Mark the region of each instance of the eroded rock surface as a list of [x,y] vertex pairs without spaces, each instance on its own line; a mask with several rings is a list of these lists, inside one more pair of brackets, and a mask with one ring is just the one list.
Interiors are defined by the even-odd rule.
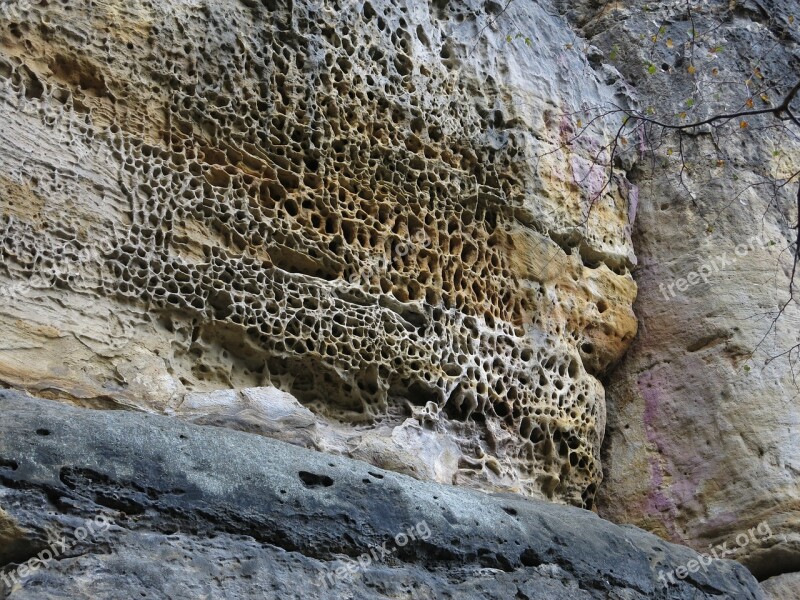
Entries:
[[[798,214],[796,206],[797,180],[777,189],[800,165],[798,135],[778,126],[772,115],[742,117],[712,136],[708,127],[683,137],[687,169],[681,182],[678,139],[670,137],[630,175],[641,189],[634,239],[639,265],[635,275],[640,291],[636,307],[642,325],[637,338],[609,384],[609,424],[604,461],[606,476],[599,501],[601,515],[616,522],[632,523],[706,552],[711,545],[726,544],[760,579],[800,571],[800,453],[796,349],[790,358],[786,353],[800,342],[800,313],[797,302],[787,304]],[[698,2],[689,16],[686,2],[634,2],[596,7],[589,3],[564,3],[564,8],[606,61],[617,66],[635,90],[642,112],[653,106],[657,118],[667,119],[686,111],[685,122],[703,119],[728,107],[747,107],[748,88],[753,90],[754,108],[778,105],[782,92],[800,80],[796,1]],[[736,537],[761,524],[774,534],[739,545]],[[693,26],[699,40],[693,51],[689,43]],[[786,311],[771,325],[783,305]]]
[[599,82],[565,22],[535,3],[454,2],[380,1],[116,1],[34,2],[29,9],[3,13],[0,46],[0,230],[3,240],[0,279],[9,302],[0,307],[0,381],[86,406],[172,411],[194,393],[273,386],[290,393],[321,418],[355,427],[399,427],[413,415],[457,444],[456,468],[436,476],[450,481],[591,506],[601,475],[599,451],[605,425],[604,391],[597,378],[622,355],[636,331],[630,226],[637,191],[620,174],[603,190],[606,132],[596,130],[559,150],[576,132],[571,114],[583,105],[626,100],[620,89]]
[[[667,587],[657,579],[661,572],[671,572],[698,559],[697,553],[632,527],[618,527],[585,510],[503,494],[492,494],[420,481],[360,462],[301,449],[278,441],[226,429],[197,426],[166,417],[122,411],[87,410],[2,391],[0,403],[0,534],[12,543],[0,545],[0,597],[12,600],[71,598],[330,598],[477,599],[538,598],[553,600],[626,599],[764,599],[757,583],[744,567],[732,561],[716,561]],[[20,569],[50,545],[58,537],[57,556],[23,575]]]

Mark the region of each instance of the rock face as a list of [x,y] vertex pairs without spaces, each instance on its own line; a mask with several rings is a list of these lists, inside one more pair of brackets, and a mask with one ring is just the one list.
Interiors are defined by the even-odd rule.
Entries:
[[365,428],[354,428],[346,424],[331,422],[312,413],[290,394],[271,387],[263,387],[240,390],[223,390],[207,393],[189,393],[179,407],[168,412],[194,423],[226,427],[279,439],[303,447],[359,459],[381,467],[423,479],[450,482],[458,475],[460,450],[456,442],[444,432],[435,429],[437,413],[431,408],[415,409],[410,417],[399,425],[381,425]]
[[800,597],[800,573],[788,573],[769,578],[762,583],[762,587],[767,597],[771,599],[778,600],[792,599]]
[[[794,239],[797,234],[796,181],[776,191],[764,182],[785,180],[800,166],[800,144],[768,115],[713,132],[709,128],[683,138],[690,165],[681,185],[677,138],[671,137],[630,174],[641,190],[634,239],[639,265],[635,275],[640,291],[635,308],[643,324],[633,345],[608,385],[609,425],[604,455],[606,478],[601,490],[600,513],[615,522],[632,523],[698,549],[726,542],[760,579],[800,569],[800,457],[798,393],[791,366],[798,354],[774,359],[800,342],[800,312],[796,301],[787,305]],[[800,80],[795,2],[706,2],[687,17],[685,2],[659,3],[630,2],[597,13],[588,3],[570,3],[569,13],[582,32],[635,87],[640,108],[658,107],[658,119],[689,110],[686,122],[719,112],[720,106],[747,108],[745,88],[723,82],[756,80],[751,89],[769,88],[767,102],[754,92],[757,107],[780,102],[779,92]],[[777,535],[739,546],[737,535],[760,524]],[[699,41],[693,51],[687,44],[694,26]],[[783,304],[786,309],[774,328],[769,327]],[[696,108],[688,109],[686,98],[694,98]]]
[[585,510],[503,494],[490,494],[420,481],[348,459],[308,451],[278,441],[225,429],[191,425],[165,417],[122,411],[87,410],[0,391],[0,567],[0,597],[11,600],[98,597],[111,599],[136,597],[183,598],[451,598],[646,599],[765,598],[747,569],[732,561],[717,560],[666,587],[657,577],[697,563],[698,554],[632,527],[618,527]]
[[[411,499],[395,521],[370,496],[340,489],[378,482],[342,458],[328,459],[355,477],[322,473],[326,459],[242,433],[249,432],[432,480],[592,507],[604,472],[598,512],[703,551],[726,543],[774,595],[789,594],[800,568],[800,452],[796,362],[800,312],[788,293],[797,210],[788,180],[800,164],[800,143],[768,114],[654,139],[644,128],[633,129],[612,160],[607,149],[622,120],[618,113],[595,121],[596,107],[635,107],[655,119],[693,122],[730,107],[773,106],[800,75],[797,3],[778,0],[628,3],[377,0],[113,0],[108,2],[24,0],[0,9],[0,383],[80,407],[134,409],[242,431],[208,435],[189,465],[171,464],[132,484],[143,451],[120,432],[129,425],[158,448],[159,432],[184,426],[134,415],[86,414],[39,403],[13,408],[21,420],[40,410],[113,426],[126,450],[107,468],[55,455],[58,439],[41,433],[23,457],[6,458],[0,531],[8,563],[40,550],[45,530],[75,525],[98,505],[129,515],[97,548],[36,576],[37,590],[80,590],[82,570],[108,582],[134,564],[143,581],[169,579],[206,594],[251,594],[249,575],[267,560],[277,562],[273,589],[300,594],[296,573],[309,574],[338,554],[354,556],[412,517]],[[464,593],[525,596],[529,577],[566,597],[728,594],[753,582],[726,566],[664,592],[653,585],[654,563],[676,570],[687,554],[564,508],[530,508],[513,539],[496,541],[476,499],[462,509],[449,502],[436,539],[397,553],[398,564],[370,566],[353,590],[392,597],[449,583]],[[574,543],[525,550],[541,523],[573,518],[558,540],[591,530],[589,550]],[[452,502],[480,497],[382,474],[385,487],[450,494]],[[223,491],[273,498],[291,494],[294,509],[238,502]],[[249,472],[212,473],[238,442]],[[214,570],[217,578],[201,590],[176,570]],[[235,561],[241,576],[228,580],[222,566],[232,556],[252,556],[253,563]],[[286,488],[262,482],[269,469],[286,469]],[[314,533],[309,514],[342,521]],[[640,332],[631,310],[639,284]],[[298,482],[292,461],[311,461]],[[256,448],[285,457],[271,464]],[[100,449],[112,444],[92,425]],[[621,559],[625,576],[602,560]],[[145,571],[156,548],[163,561]],[[42,464],[36,476],[19,465]],[[38,594],[25,585],[12,594]]]
[[[535,4],[467,2],[133,0],[128,2],[27,2],[5,13],[0,46],[0,228],[3,238],[0,283],[9,302],[0,307],[0,381],[88,407],[121,406],[177,414],[190,394],[273,386],[287,392],[330,424],[393,430],[412,418],[455,442],[455,468],[435,476],[443,480],[591,506],[601,475],[599,452],[605,424],[604,390],[597,378],[620,357],[636,332],[630,220],[635,210],[635,190],[621,175],[603,189],[605,131],[594,131],[562,147],[576,132],[569,115],[583,106],[618,99],[620,91],[599,81],[564,22]],[[511,30],[526,34],[506,41]]]

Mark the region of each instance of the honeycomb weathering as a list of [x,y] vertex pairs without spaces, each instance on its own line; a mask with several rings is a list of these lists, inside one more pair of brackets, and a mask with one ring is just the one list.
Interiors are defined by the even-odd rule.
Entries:
[[[35,6],[6,21],[0,46],[1,119],[8,124],[0,164],[4,279],[16,300],[0,312],[0,325],[8,341],[0,354],[0,379],[91,405],[114,402],[157,411],[178,405],[187,392],[272,385],[290,392],[323,419],[364,428],[401,424],[409,417],[455,441],[460,451],[454,482],[523,492],[590,506],[601,475],[598,459],[605,418],[602,387],[595,377],[620,356],[635,332],[627,185],[614,185],[588,214],[587,163],[598,145],[551,153],[568,134],[562,114],[613,93],[595,82],[579,98],[558,90],[558,82],[587,69],[579,54],[537,55],[542,49],[509,45],[494,23],[495,5],[352,2],[195,2],[52,3]],[[538,8],[521,13],[511,6],[508,20],[544,38],[560,35]],[[37,275],[39,285],[19,285]]]

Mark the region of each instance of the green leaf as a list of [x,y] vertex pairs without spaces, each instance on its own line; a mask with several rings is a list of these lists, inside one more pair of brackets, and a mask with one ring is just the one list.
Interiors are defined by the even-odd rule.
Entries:
[[694,99],[692,98],[690,98],[686,100],[686,102],[687,106],[691,108],[695,103]]
[[752,368],[748,365],[744,365],[743,369],[744,369],[745,372],[749,372],[751,369]]
[[655,74],[657,70],[656,66],[654,64],[650,64],[647,69],[647,72],[652,75],[653,74]]
[[508,42],[512,42],[513,39],[511,35],[509,33],[506,37],[506,41]]
[[531,38],[527,37],[525,37],[524,40],[525,44],[529,46],[533,45],[532,44],[532,42]]

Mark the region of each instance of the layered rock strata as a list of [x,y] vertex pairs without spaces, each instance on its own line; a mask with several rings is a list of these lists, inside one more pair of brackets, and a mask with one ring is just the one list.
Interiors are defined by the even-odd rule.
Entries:
[[3,239],[0,284],[8,302],[0,307],[0,381],[85,406],[178,412],[189,394],[274,386],[290,393],[322,419],[355,428],[398,427],[420,410],[426,428],[445,434],[458,448],[447,481],[591,506],[601,475],[599,452],[605,424],[604,389],[597,378],[620,357],[636,332],[630,227],[637,191],[619,173],[606,188],[608,131],[597,128],[575,140],[574,112],[584,105],[626,100],[620,90],[599,81],[565,23],[536,4],[344,1],[38,2],[2,14],[0,51],[0,230]]
[[697,570],[699,555],[632,527],[618,527],[585,510],[503,494],[490,494],[416,480],[360,462],[309,451],[275,440],[224,429],[191,425],[170,418],[123,411],[87,410],[2,391],[0,401],[0,597],[12,600],[71,598],[331,598],[473,599],[546,598],[553,600],[626,599],[764,599],[757,583],[744,567],[730,560],[713,561]]

